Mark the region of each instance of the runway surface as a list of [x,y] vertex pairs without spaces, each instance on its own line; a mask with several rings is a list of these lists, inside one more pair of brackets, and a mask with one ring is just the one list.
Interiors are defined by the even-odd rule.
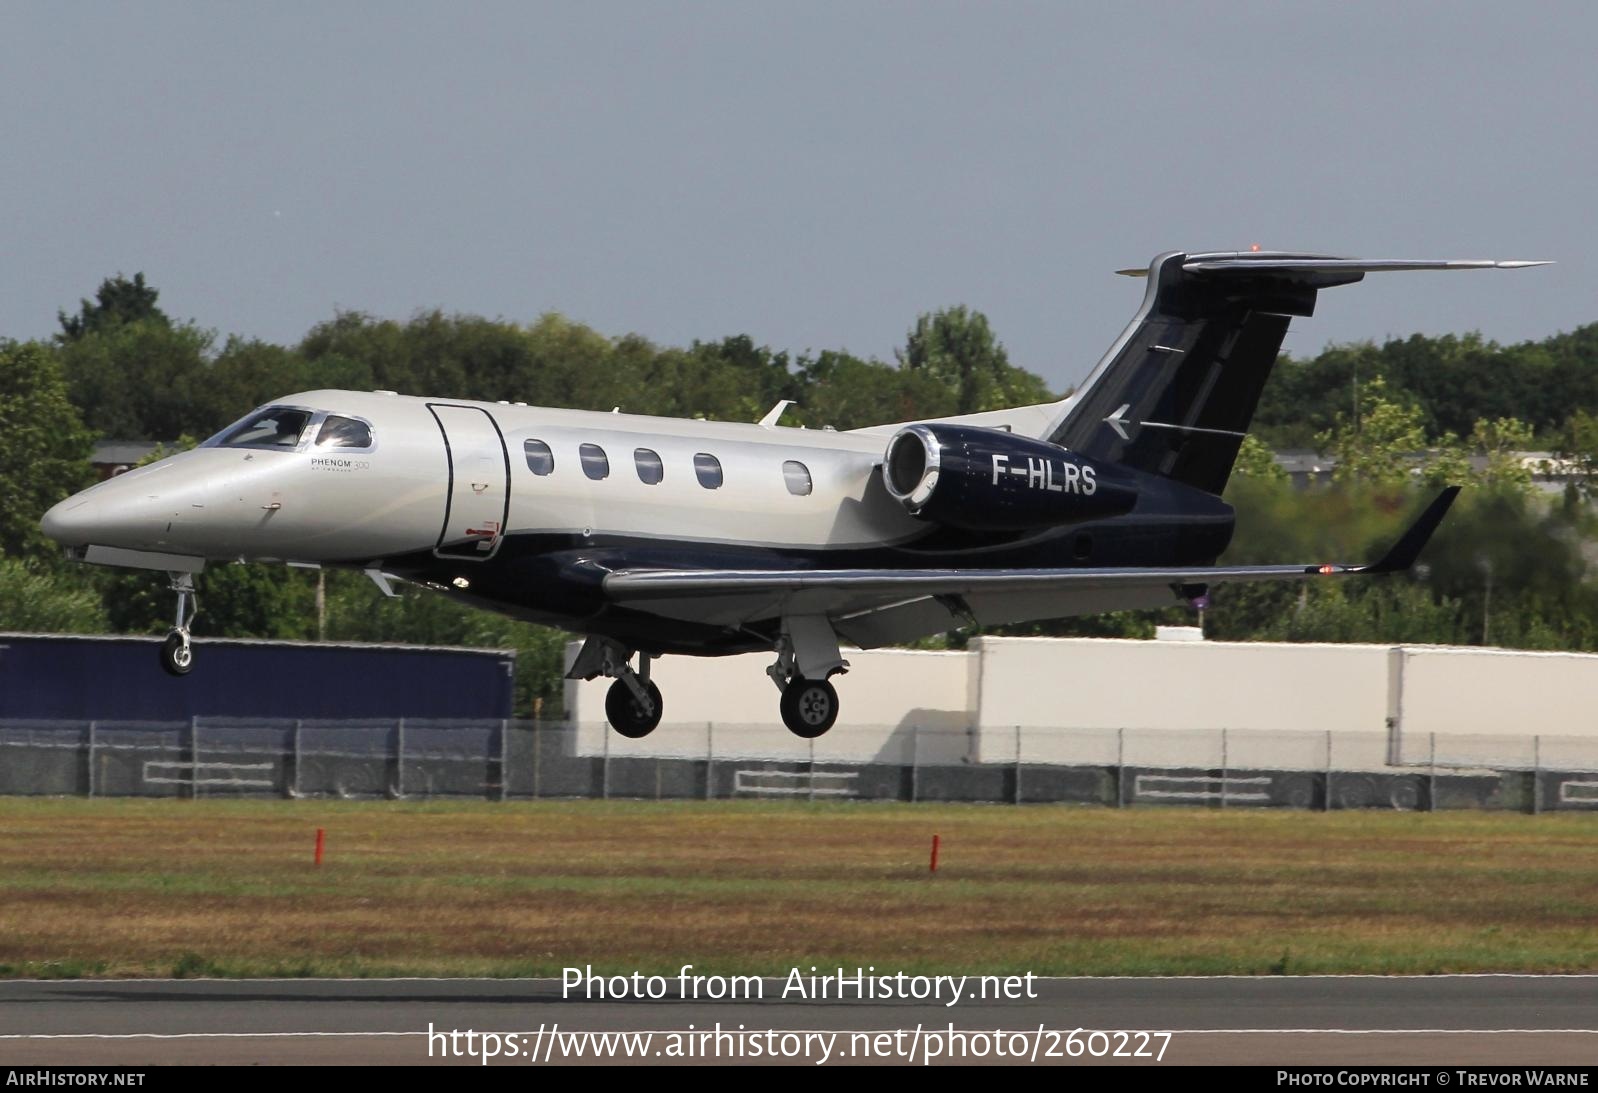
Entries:
[[[0,1065],[130,1065],[218,1063],[479,1064],[484,1031],[496,1034],[494,1065],[548,1065],[600,1060],[653,1065],[678,1061],[750,1064],[803,1059],[832,1063],[958,1062],[1151,1065],[1226,1063],[1259,1064],[1590,1065],[1598,1061],[1598,976],[1479,976],[1418,977],[1080,978],[1034,980],[1032,998],[975,1000],[975,976],[962,1000],[818,1000],[781,997],[785,980],[764,980],[761,1001],[707,1001],[677,997],[678,978],[665,978],[674,994],[659,1000],[592,1001],[563,996],[560,980],[103,980],[0,982]],[[648,1035],[596,1043],[583,1032],[628,1032]],[[1170,1033],[1169,1039],[1113,1034],[1119,1032]],[[741,1031],[742,1037],[717,1039],[705,1033]]]

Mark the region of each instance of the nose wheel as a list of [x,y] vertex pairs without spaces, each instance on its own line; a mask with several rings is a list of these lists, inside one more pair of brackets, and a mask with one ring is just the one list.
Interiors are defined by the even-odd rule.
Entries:
[[174,572],[171,576],[171,588],[177,595],[177,607],[175,625],[161,645],[160,653],[161,665],[164,671],[175,677],[186,676],[193,668],[193,653],[189,628],[198,611],[196,594],[191,574]]
[[193,656],[192,646],[188,634],[174,630],[167,637],[161,647],[161,665],[168,674],[182,677],[192,670]]

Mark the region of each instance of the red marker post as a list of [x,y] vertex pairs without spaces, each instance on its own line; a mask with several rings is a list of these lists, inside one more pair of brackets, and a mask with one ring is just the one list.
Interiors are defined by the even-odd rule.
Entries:
[[325,838],[325,833],[324,829],[319,827],[316,830],[314,856],[314,861],[315,865],[320,866],[323,862]]
[[935,873],[937,869],[940,845],[940,835],[934,834],[932,842],[929,873]]

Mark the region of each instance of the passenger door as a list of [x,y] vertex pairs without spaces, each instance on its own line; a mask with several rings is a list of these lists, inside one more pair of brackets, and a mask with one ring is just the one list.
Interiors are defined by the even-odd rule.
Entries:
[[503,437],[490,414],[480,407],[428,404],[442,431],[450,465],[450,481],[443,527],[435,551],[438,556],[482,560],[493,556],[504,534],[509,504],[509,463]]

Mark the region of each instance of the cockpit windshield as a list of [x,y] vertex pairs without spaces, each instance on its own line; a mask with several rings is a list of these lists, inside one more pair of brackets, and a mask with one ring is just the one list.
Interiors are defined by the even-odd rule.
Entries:
[[227,429],[208,442],[207,446],[252,448],[291,451],[297,447],[312,416],[310,411],[287,407],[269,407],[253,413]]

